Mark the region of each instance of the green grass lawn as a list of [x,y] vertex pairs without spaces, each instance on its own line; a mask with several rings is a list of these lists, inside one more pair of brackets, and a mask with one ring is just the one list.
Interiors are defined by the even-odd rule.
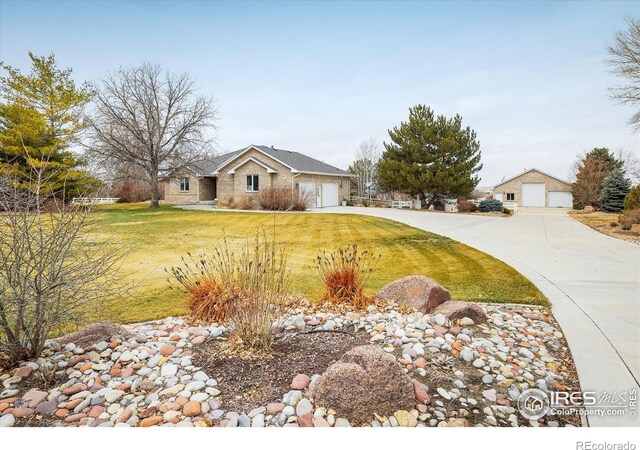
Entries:
[[321,297],[322,287],[313,270],[309,268],[319,249],[331,250],[350,243],[357,243],[359,247],[383,255],[369,282],[368,290],[371,294],[389,282],[406,275],[421,274],[432,278],[451,291],[453,299],[472,301],[540,304],[549,304],[543,294],[530,282],[508,265],[486,254],[453,240],[388,220],[365,216],[303,213],[278,213],[274,214],[233,212],[187,211],[164,206],[156,210],[149,209],[148,204],[118,205],[104,206],[99,236],[132,248],[121,269],[131,275],[137,285],[134,295],[106,304],[101,314],[105,320],[130,323],[186,313],[180,295],[168,289],[167,274],[164,269],[179,264],[187,252],[196,253],[209,251],[224,232],[229,242],[238,244],[254,237],[257,231],[265,229],[271,234],[275,230],[277,241],[286,245],[293,277],[293,290],[314,299]]

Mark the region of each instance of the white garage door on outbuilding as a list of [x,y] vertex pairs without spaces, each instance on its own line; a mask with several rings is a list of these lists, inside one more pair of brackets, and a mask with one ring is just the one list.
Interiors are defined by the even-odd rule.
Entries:
[[573,204],[572,197],[572,193],[563,191],[548,191],[548,207],[555,207],[572,208]]
[[545,201],[545,183],[522,183],[522,207],[544,207],[546,202]]
[[322,204],[319,206],[323,207],[338,206],[338,183],[322,183]]
[[572,207],[572,187],[571,183],[537,169],[531,168],[513,177],[507,179],[494,186],[493,191],[494,198],[504,201],[513,202],[522,207]]

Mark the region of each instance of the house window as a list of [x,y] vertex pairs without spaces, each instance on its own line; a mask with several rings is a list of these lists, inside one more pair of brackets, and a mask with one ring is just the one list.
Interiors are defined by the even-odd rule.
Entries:
[[507,193],[506,196],[506,200],[509,201],[515,201],[515,193]]
[[189,183],[189,177],[185,177],[180,179],[180,191],[183,192],[189,191],[190,188]]
[[257,192],[259,189],[259,176],[257,175],[247,175],[247,182],[246,191],[249,192]]

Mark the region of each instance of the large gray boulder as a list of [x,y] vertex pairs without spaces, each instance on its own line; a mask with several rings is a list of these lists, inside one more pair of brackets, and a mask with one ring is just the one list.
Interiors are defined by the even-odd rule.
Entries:
[[472,319],[475,324],[483,323],[487,321],[487,317],[483,309],[479,305],[462,301],[455,301],[451,300],[441,304],[432,311],[432,314],[443,314],[447,320],[453,321],[462,319],[466,317]]
[[316,405],[334,409],[339,417],[343,417],[355,424],[365,424],[370,422],[374,413],[384,416],[390,416],[398,410],[410,410],[415,406],[416,402],[412,381],[404,372],[394,357],[375,345],[354,347],[342,356],[340,360],[329,367],[320,378],[310,387],[310,394]]
[[375,296],[376,300],[389,301],[394,301],[396,304],[409,306],[424,313],[429,313],[439,305],[451,299],[449,291],[430,278],[420,275],[412,275],[394,281],[382,288]]

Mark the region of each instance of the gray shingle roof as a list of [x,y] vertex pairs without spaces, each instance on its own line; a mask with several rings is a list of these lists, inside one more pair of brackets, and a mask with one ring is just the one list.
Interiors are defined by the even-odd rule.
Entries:
[[206,175],[210,174],[214,171],[223,163],[245,149],[235,151],[208,159],[197,162],[192,163],[188,166],[195,171],[200,175]]
[[251,146],[196,163],[190,165],[192,168],[201,175],[208,175],[221,168],[223,164],[251,147],[256,148],[271,157],[292,168],[292,170],[299,172],[314,173],[347,176],[353,176],[350,173],[305,155],[298,152],[280,149],[275,149],[271,147],[259,145],[251,145]]

